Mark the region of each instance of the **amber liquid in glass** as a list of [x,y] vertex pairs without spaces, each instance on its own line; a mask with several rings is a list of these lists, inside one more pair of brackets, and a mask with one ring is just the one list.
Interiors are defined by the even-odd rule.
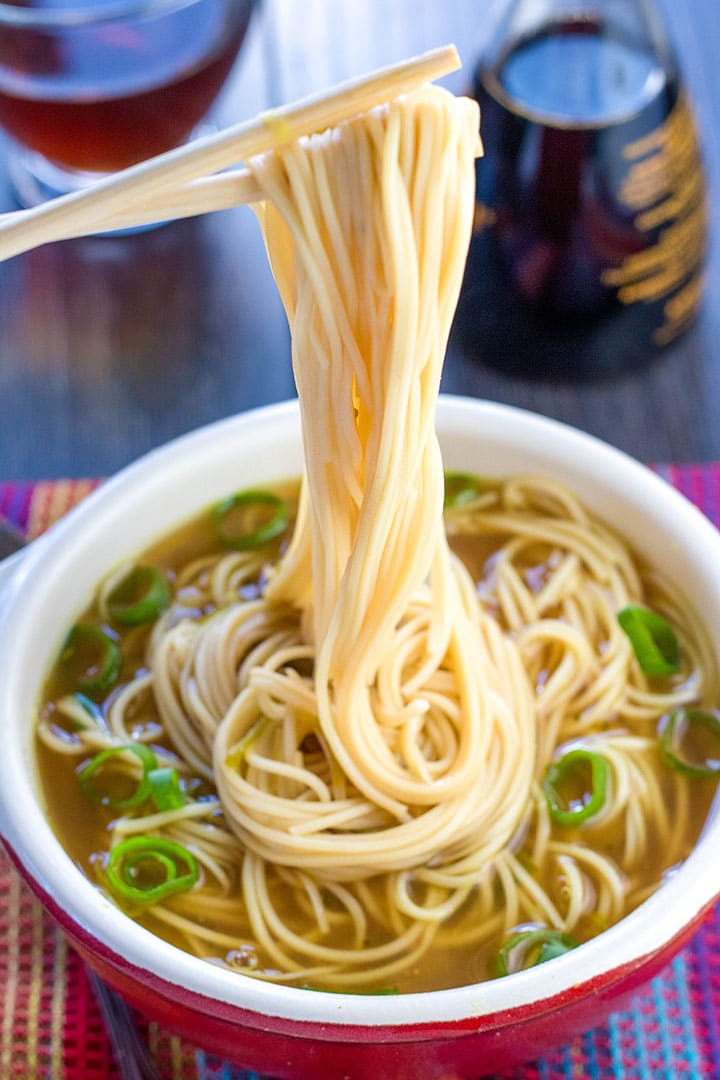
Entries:
[[613,37],[593,19],[554,23],[509,48],[495,71],[477,70],[473,91],[480,104],[484,157],[478,161],[475,227],[455,331],[464,350],[480,361],[524,377],[586,378],[617,373],[641,366],[689,327],[700,298],[706,227],[704,179],[691,111],[675,75],[635,43]]
[[[207,113],[228,76],[244,36],[252,5],[246,0],[236,0],[235,8],[221,0],[213,0],[169,15],[109,23],[96,28],[41,31],[20,26],[0,31],[0,124],[21,143],[64,168],[97,172],[114,171],[181,144]],[[50,0],[27,0],[20,6],[41,9],[59,6]],[[97,2],[84,1],[89,10],[102,10]]]

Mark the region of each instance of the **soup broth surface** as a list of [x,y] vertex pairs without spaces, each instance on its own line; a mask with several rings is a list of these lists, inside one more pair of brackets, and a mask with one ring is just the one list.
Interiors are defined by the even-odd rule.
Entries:
[[[693,847],[716,789],[714,776],[684,776],[664,761],[657,732],[667,720],[665,712],[650,716],[639,704],[620,715],[614,708],[586,727],[581,711],[560,725],[548,748],[539,737],[536,791],[502,869],[472,889],[439,926],[433,940],[406,969],[386,977],[372,973],[351,989],[366,993],[394,993],[449,988],[502,975],[500,956],[511,935],[549,926],[558,935],[566,918],[572,882],[582,893],[581,910],[572,917],[571,948],[594,936],[644,900]],[[168,738],[150,686],[137,690],[122,711],[123,730],[132,740],[155,748],[164,765],[176,768],[185,800],[213,808],[193,821],[184,835],[211,854],[199,863],[198,884],[158,904],[138,905],[114,894],[107,877],[108,848],[120,835],[117,822],[158,816],[151,802],[125,810],[91,802],[78,776],[102,746],[126,688],[145,676],[156,620],[126,627],[111,620],[96,597],[77,621],[103,630],[120,648],[121,665],[117,678],[107,690],[78,690],[77,675],[60,657],[48,676],[39,708],[37,762],[49,820],[64,848],[82,871],[142,925],[179,947],[241,972],[314,989],[346,989],[317,964],[284,974],[253,934],[243,884],[244,845],[227,827],[212,782],[197,773]],[[143,552],[137,563],[158,568],[169,584],[171,600],[162,620],[208,626],[223,607],[255,603],[272,568],[288,544],[297,510],[298,482],[292,481],[272,489],[290,510],[284,533],[248,554],[236,554],[220,540],[211,510]],[[542,783],[563,748],[584,748],[615,734],[622,739],[638,738],[637,765],[648,798],[667,808],[668,819],[636,821],[631,810],[599,825],[562,825],[545,815]],[[271,900],[289,931],[328,947],[381,950],[408,931],[408,924],[389,912],[390,877],[381,874],[360,885],[320,884],[303,892],[279,866],[268,880]],[[469,512],[450,507],[445,514],[450,544],[476,583],[479,604],[511,635],[522,638],[522,630],[507,624],[507,611],[515,609],[505,595],[501,566],[513,537],[498,527],[473,527],[485,515],[494,515],[502,502],[502,488],[487,481]],[[566,568],[566,556],[558,542],[538,539],[521,544],[512,564],[517,597],[540,597]],[[536,657],[530,644],[522,656],[539,707],[561,664],[549,648]],[[652,571],[636,559],[645,604],[673,621],[676,609]],[[569,805],[587,800],[590,764],[581,762],[557,783]],[[360,897],[367,915],[362,941],[350,941],[344,887]],[[688,675],[682,670],[678,675],[654,677],[642,682],[649,694],[673,692]],[[222,562],[227,587],[223,601],[208,600],[209,581]],[[97,705],[97,715],[84,731],[77,718],[77,701]],[[568,622],[573,610],[559,602],[543,611],[543,618]],[[429,885],[409,881],[408,896],[419,904],[430,902]],[[702,707],[718,697],[714,671],[706,673]],[[554,521],[559,512],[551,497],[530,509]],[[636,832],[648,831],[641,859],[627,854]],[[599,856],[618,870],[609,887],[594,862]],[[128,791],[134,788],[138,767],[132,761],[126,768]],[[312,733],[300,745],[307,758],[317,751]],[[605,795],[611,801],[618,785],[610,774]],[[553,911],[534,895],[538,888],[552,899]],[[311,665],[296,664],[301,680],[312,675]],[[315,895],[324,908],[324,926],[313,907]],[[126,740],[114,727],[109,741],[121,746]],[[614,888],[621,897],[615,906],[606,897]],[[95,743],[86,735],[89,728],[101,732]],[[540,849],[552,851],[552,856],[536,861]],[[75,720],[64,707],[75,700]],[[505,963],[518,964],[506,947]],[[539,725],[556,723],[540,713]],[[161,835],[179,835],[160,824]],[[406,949],[411,956],[418,943],[412,939]],[[550,829],[550,848],[540,834]]]

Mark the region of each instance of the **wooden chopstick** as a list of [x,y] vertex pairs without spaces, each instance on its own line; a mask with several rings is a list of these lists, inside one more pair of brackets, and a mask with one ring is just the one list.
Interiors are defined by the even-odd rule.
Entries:
[[[150,196],[142,203],[109,213],[104,218],[100,227],[103,232],[133,228],[166,220],[173,220],[231,208],[240,205],[259,201],[264,197],[251,172],[246,169],[239,169],[190,181],[176,189],[172,188]],[[0,249],[3,245],[3,226],[6,222],[13,227],[8,230],[15,239],[13,243],[22,241],[22,235],[18,241],[22,219],[32,214],[33,210],[22,210],[0,215]],[[75,228],[68,222],[63,221],[62,236],[53,236],[54,240],[65,240],[97,233],[97,228],[89,229],[82,222]],[[30,250],[25,245],[21,250]]]
[[128,168],[85,189],[49,201],[31,209],[0,216],[0,261],[45,243],[117,228],[194,214],[225,207],[233,193],[239,197],[228,204],[252,200],[252,185],[242,186],[246,181],[223,183],[223,177],[212,177],[216,184],[191,184],[290,140],[331,127],[458,68],[460,63],[455,46],[446,46],[384,68],[208,136]]

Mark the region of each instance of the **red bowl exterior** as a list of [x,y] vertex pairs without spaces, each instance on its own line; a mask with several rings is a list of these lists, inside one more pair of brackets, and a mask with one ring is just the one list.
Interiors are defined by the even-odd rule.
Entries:
[[413,1080],[471,1080],[535,1058],[596,1025],[664,967],[692,935],[716,902],[717,898],[660,949],[629,964],[618,964],[593,980],[584,981],[564,992],[505,1011],[451,1022],[376,1026],[314,1023],[264,1015],[184,989],[127,962],[81,926],[49,896],[27,872],[9,845],[8,853],[16,867],[88,965],[140,1012],[200,1048],[234,1065],[268,1074],[281,1080]]

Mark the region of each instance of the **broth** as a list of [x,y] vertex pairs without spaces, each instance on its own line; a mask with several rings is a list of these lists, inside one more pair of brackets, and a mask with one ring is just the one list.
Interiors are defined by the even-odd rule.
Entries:
[[[220,807],[188,827],[192,836],[215,849],[228,875],[221,888],[203,863],[200,868],[201,905],[190,890],[145,911],[126,903],[127,913],[172,944],[248,974],[266,976],[313,989],[345,989],[330,976],[280,973],[254,938],[243,897],[241,840],[227,832]],[[352,988],[365,993],[391,993],[442,989],[495,977],[498,953],[511,932],[536,927],[542,920],[524,917],[529,901],[522,899],[516,918],[507,912],[512,906],[502,872],[472,887],[439,928],[432,944],[404,969],[386,980],[372,975]],[[41,736],[37,738],[37,763],[49,821],[68,854],[89,878],[107,891],[106,870],[110,831],[122,812],[107,806],[91,806],[77,776],[95,751],[62,753]],[[619,918],[641,902],[693,847],[715,791],[715,778],[687,778],[661,764],[660,750],[649,752],[655,789],[671,817],[683,821],[668,840],[668,822],[648,822],[649,837],[640,866],[617,872],[624,891]],[[586,884],[584,908],[571,929],[574,945],[594,936],[609,925],[602,888],[594,881],[592,865],[578,862],[576,850],[563,861],[563,845],[585,844],[585,828],[551,826],[558,850],[540,866],[535,860],[542,826],[536,811],[528,807],[507,859],[522,898],[539,885],[561,908],[565,876],[577,872]],[[184,584],[185,567],[197,560],[221,559],[228,551],[220,542],[209,512],[143,552],[140,563],[160,568],[183,603],[185,616],[204,625],[213,618],[214,606],[204,599],[195,606],[195,578]],[[497,563],[509,537],[495,526],[472,530],[465,512],[447,511],[447,525],[452,547],[474,579],[485,610],[506,624]],[[329,921],[324,933],[319,932],[309,893],[299,892],[282,868],[275,868],[268,881],[273,903],[292,933],[320,940],[327,947],[344,948],[345,921],[332,919],[342,909],[343,886],[320,880],[319,891]],[[104,724],[124,687],[145,670],[153,623],[127,628],[107,623],[95,599],[79,621],[105,627],[121,648],[122,664],[117,681],[109,691],[86,691],[84,696],[101,706]],[[381,949],[408,927],[389,913],[390,876],[378,875],[357,888],[367,914],[362,950]],[[58,704],[78,689],[60,659],[48,676],[39,713],[39,727],[72,749],[78,736]],[[526,542],[514,567],[528,594],[540,595],[560,571],[563,554],[556,543]],[[133,737],[175,754],[150,691],[138,693],[126,716]],[[592,831],[592,851],[624,865],[633,820],[622,816]],[[589,737],[654,735],[658,719],[640,718],[634,724],[611,713],[589,731]],[[297,509],[297,483],[289,483],[272,489],[290,508],[286,531],[261,549],[262,568],[276,560],[287,545]],[[659,610],[674,611],[654,572],[637,561],[647,605]],[[185,768],[180,777],[191,801],[214,806],[212,784]],[[553,663],[545,668],[528,653],[527,670],[538,702],[554,676]],[[491,519],[499,509],[500,487],[486,484],[470,517]],[[234,599],[251,604],[262,590],[265,568],[233,587]],[[580,714],[554,744],[584,745],[587,734]],[[414,903],[430,903],[431,885],[410,881],[407,893]],[[317,751],[317,735],[309,734],[300,744],[308,759]],[[551,759],[540,738],[538,784]],[[558,509],[551,496],[539,510],[555,519]],[[664,677],[652,680],[653,690],[666,691],[674,681]],[[713,671],[704,698],[717,699],[717,681]],[[517,637],[518,629],[505,624],[506,633]],[[209,930],[202,938],[191,923]],[[207,578],[209,569],[196,574],[197,582]],[[124,816],[146,812],[140,807]],[[580,774],[572,782],[586,783]],[[559,615],[550,608],[545,617]]]

